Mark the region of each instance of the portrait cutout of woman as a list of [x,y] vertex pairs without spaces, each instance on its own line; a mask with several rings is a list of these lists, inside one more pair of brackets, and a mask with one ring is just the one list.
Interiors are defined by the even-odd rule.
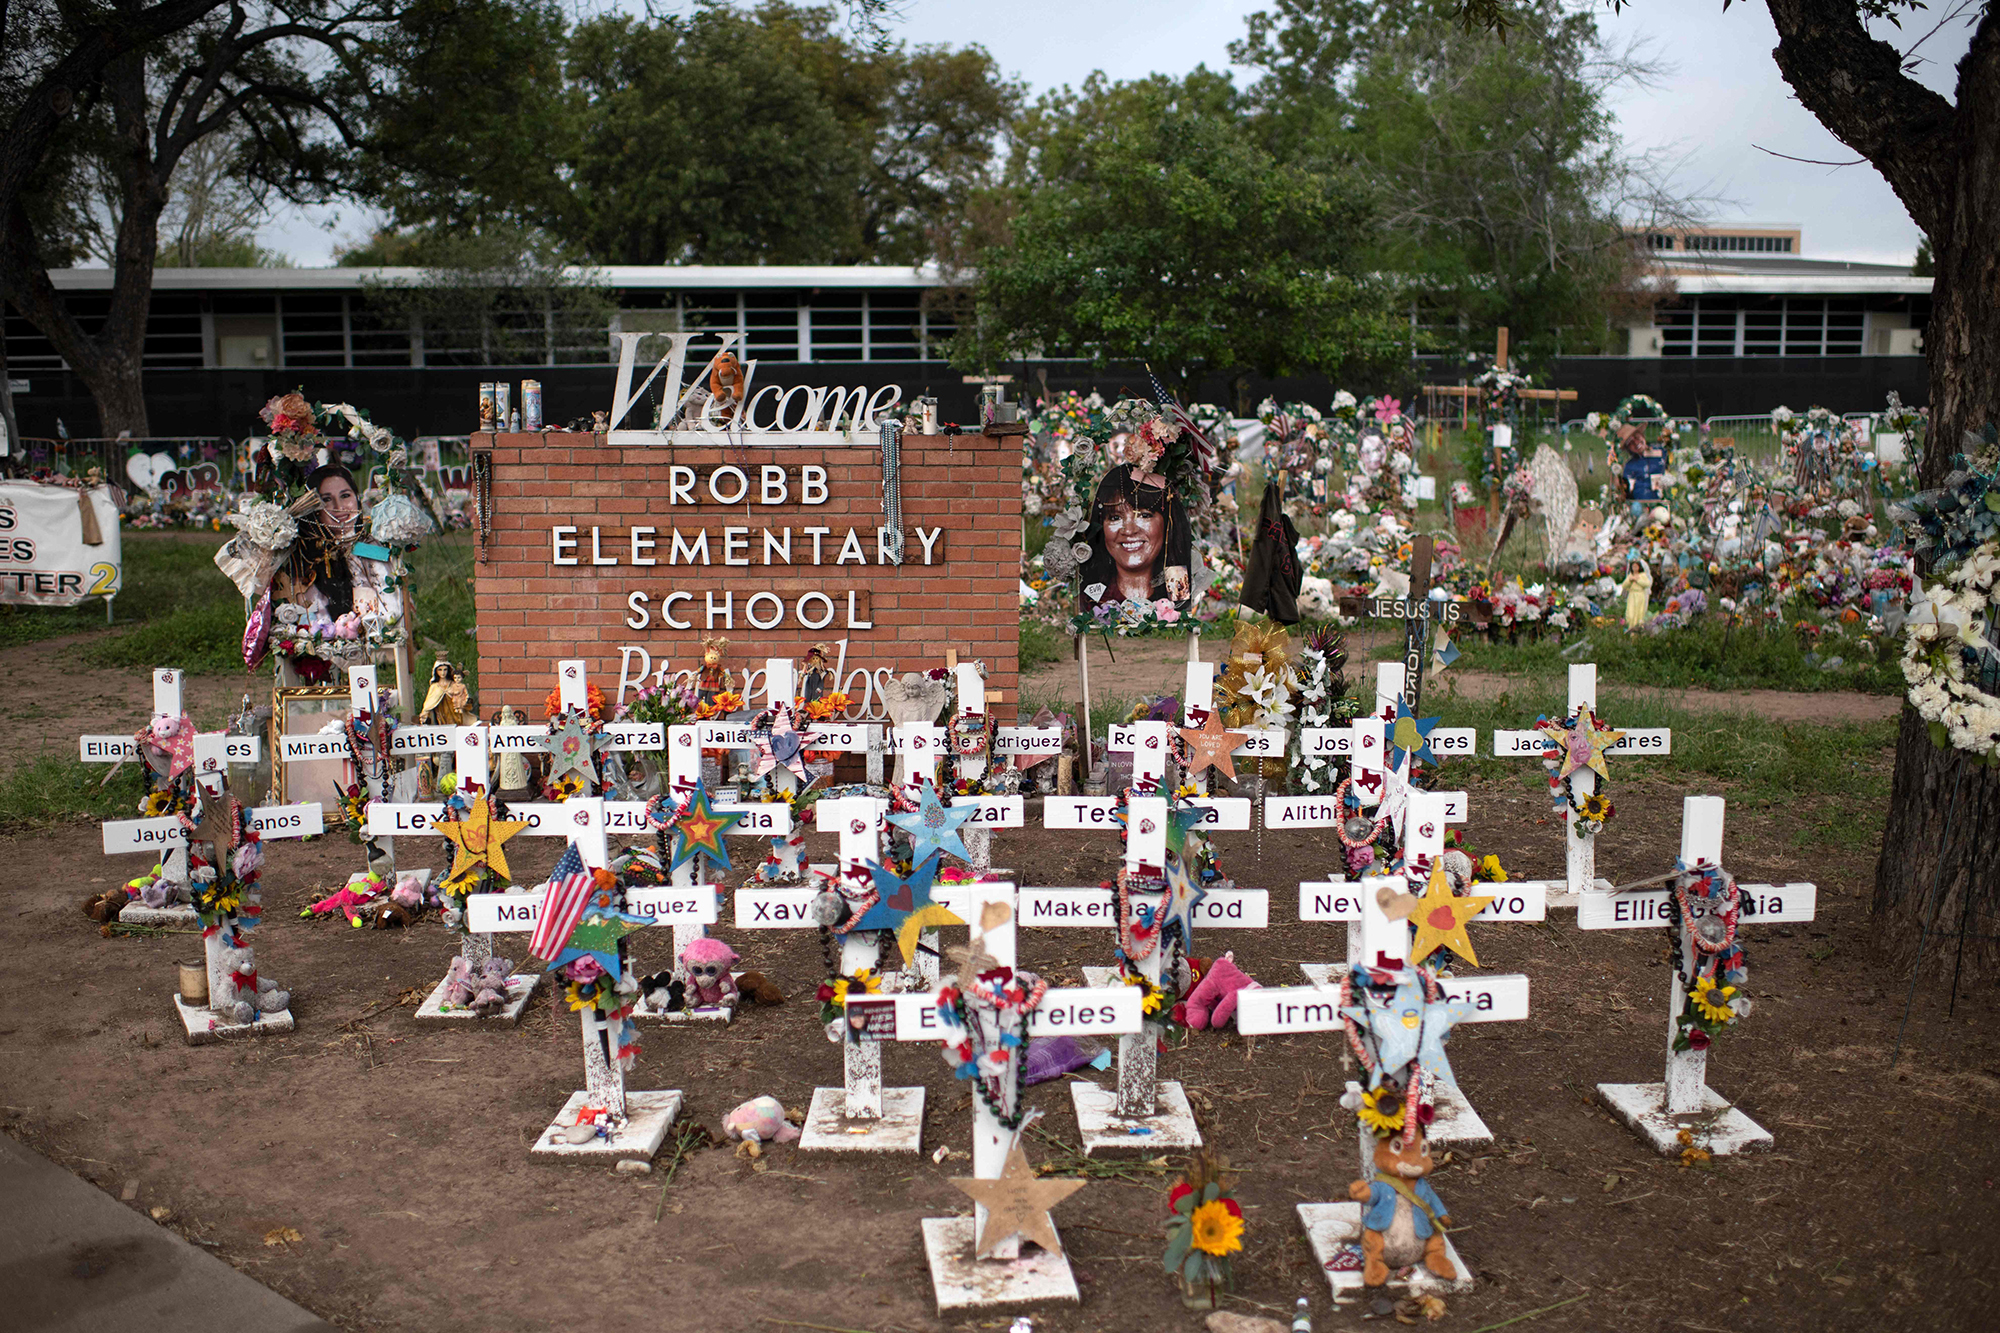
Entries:
[[400,611],[400,596],[384,589],[390,571],[385,562],[355,556],[353,549],[361,524],[361,492],[351,472],[337,462],[316,469],[307,480],[321,501],[320,509],[302,518],[292,552],[274,584],[274,597],[310,608],[319,619],[336,620],[350,612],[390,615]]
[[1109,470],[1097,487],[1085,536],[1091,552],[1080,573],[1085,605],[1092,609],[1107,603],[1169,601],[1177,611],[1186,612],[1192,599],[1190,530],[1182,501],[1170,491],[1163,476],[1120,463]]

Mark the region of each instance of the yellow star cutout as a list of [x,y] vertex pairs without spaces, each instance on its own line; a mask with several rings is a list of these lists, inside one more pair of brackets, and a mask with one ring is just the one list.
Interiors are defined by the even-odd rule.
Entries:
[[1233,781],[1236,777],[1232,754],[1233,750],[1244,742],[1244,733],[1225,729],[1218,708],[1211,708],[1201,728],[1178,728],[1179,735],[1189,749],[1186,777],[1192,778],[1211,768],[1218,769]]
[[454,865],[445,882],[447,888],[470,882],[482,865],[489,866],[498,877],[511,882],[511,874],[503,850],[503,842],[530,827],[526,821],[493,820],[490,802],[482,795],[472,799],[465,817],[461,820],[438,822],[435,830],[457,848]]
[[1479,964],[1465,930],[1465,923],[1493,902],[1493,896],[1457,897],[1451,892],[1440,860],[1434,867],[1427,888],[1409,917],[1418,927],[1411,953],[1412,962],[1421,962],[1440,947],[1446,947],[1475,966]]
[[1624,738],[1625,732],[1600,729],[1590,707],[1580,707],[1577,712],[1577,725],[1573,728],[1565,728],[1559,718],[1540,724],[1537,729],[1561,755],[1560,778],[1566,778],[1586,767],[1608,780],[1608,770],[1604,761],[1604,752]]
[[[1047,1211],[1085,1186],[1084,1180],[1037,1177],[1017,1139],[1011,1146],[1000,1179],[950,1178],[949,1183],[987,1209],[983,1224],[975,1238],[975,1257],[986,1258],[1003,1242],[1016,1235],[1058,1256],[1064,1252]],[[1025,1048],[1014,1050],[1013,1058],[1023,1058]]]

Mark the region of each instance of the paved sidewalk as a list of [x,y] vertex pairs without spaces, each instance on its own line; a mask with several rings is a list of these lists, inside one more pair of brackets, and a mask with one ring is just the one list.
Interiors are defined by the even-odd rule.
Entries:
[[160,1333],[335,1333],[335,1328],[5,1135],[0,1137],[0,1288],[0,1327],[25,1333],[94,1333],[131,1330]]

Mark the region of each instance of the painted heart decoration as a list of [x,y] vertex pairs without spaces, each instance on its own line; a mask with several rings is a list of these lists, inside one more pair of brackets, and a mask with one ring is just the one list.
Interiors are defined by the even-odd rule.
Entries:
[[789,730],[781,732],[772,732],[770,742],[773,756],[780,764],[788,764],[799,756],[802,748],[800,735],[795,731]]
[[146,494],[152,495],[160,492],[162,479],[176,469],[175,461],[171,455],[161,452],[149,455],[137,452],[129,456],[126,465],[126,474],[135,486]]

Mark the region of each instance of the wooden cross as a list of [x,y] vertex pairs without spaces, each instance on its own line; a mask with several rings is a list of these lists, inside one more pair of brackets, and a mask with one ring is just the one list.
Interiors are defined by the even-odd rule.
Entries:
[[[1079,1293],[1065,1255],[1046,1251],[1023,1256],[1018,1241],[1003,1240],[988,1259],[975,1258],[975,1239],[985,1227],[985,1209],[976,1203],[973,1217],[926,1218],[922,1226],[939,1311],[1017,1305],[1031,1301],[1079,1301]],[[1096,1036],[1137,1032],[1143,1027],[1138,991],[1128,986],[1049,989],[1026,1020],[1027,1039],[1059,1035]],[[1015,887],[987,880],[966,888],[962,912],[972,924],[967,959],[982,958],[981,966],[1015,967]],[[1017,1136],[983,1097],[975,1096],[972,1153],[974,1178],[999,1180]],[[893,997],[893,1034],[896,1041],[943,1042],[955,1034],[941,1019],[937,992],[913,992]],[[1003,1110],[1011,1117],[1016,1111],[1011,1084],[1003,1097]],[[966,1004],[969,1022],[988,1022],[977,1005]],[[1014,1049],[1013,1059],[1025,1059],[1026,1045]],[[985,1038],[990,1045],[998,1036],[988,1027]]]
[[[1687,943],[1674,971],[1668,1005],[1668,1051],[1664,1081],[1650,1084],[1598,1084],[1599,1095],[1640,1135],[1665,1155],[1676,1156],[1693,1147],[1717,1156],[1772,1147],[1772,1135],[1705,1085],[1706,1049],[1674,1050],[1677,1021],[1687,1003],[1681,972],[1691,966],[1692,943]],[[1672,920],[1671,887],[1638,891],[1593,890],[1580,896],[1578,927],[1585,930],[1655,928]],[[1740,884],[1741,926],[1807,922],[1816,918],[1816,886],[1808,882],[1782,885]],[[1685,796],[1679,863],[1686,867],[1721,866],[1725,802],[1720,796]]]
[[[103,854],[149,853],[158,857],[163,880],[183,888],[188,884],[187,840],[176,815],[108,821],[101,826]],[[220,732],[196,732],[192,760],[198,799],[218,792],[230,765],[256,764],[262,753],[259,737]],[[259,807],[245,812],[252,826],[266,840],[302,838],[323,832],[323,811],[317,803]],[[87,763],[121,763],[137,759],[146,768],[149,790],[165,789],[170,774],[155,769],[153,757],[130,735],[87,735],[80,737],[80,758]],[[185,718],[184,673],[173,667],[152,670],[153,717]],[[121,909],[119,919],[126,924],[186,927],[196,922],[194,908],[174,901],[155,908],[134,900]]]
[[[1574,896],[1592,888],[1609,888],[1609,883],[1595,878],[1595,836],[1578,837],[1575,831],[1576,802],[1597,792],[1598,775],[1589,768],[1581,768],[1570,776],[1572,795],[1564,819],[1566,874],[1560,889],[1548,882],[1553,890],[1568,896],[1553,900],[1557,906],[1575,906]],[[1671,729],[1626,729],[1623,738],[1605,750],[1605,756],[1663,756],[1671,753]],[[1539,730],[1496,730],[1493,734],[1494,757],[1542,757],[1554,748]],[[1596,664],[1571,664],[1568,670],[1567,714],[1574,715],[1579,708],[1588,708],[1594,716],[1598,711]]]

